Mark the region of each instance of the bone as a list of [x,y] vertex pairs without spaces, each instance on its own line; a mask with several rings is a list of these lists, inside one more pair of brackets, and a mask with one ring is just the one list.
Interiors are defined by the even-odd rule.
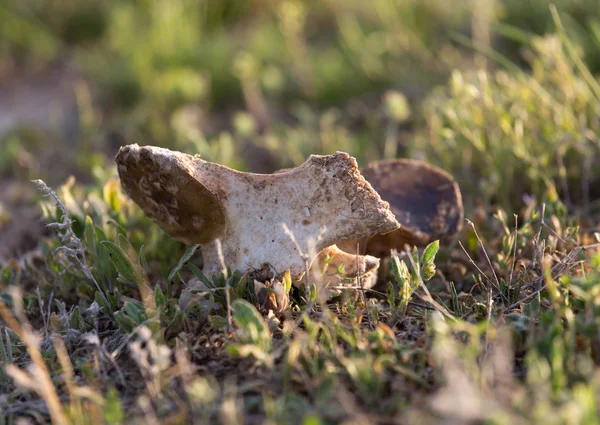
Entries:
[[383,235],[375,235],[356,241],[349,241],[338,244],[342,250],[356,254],[356,244],[359,243],[361,255],[367,253],[381,258],[389,256],[391,249],[403,250],[405,245],[423,246],[437,239],[445,240],[462,230],[463,214],[463,207],[461,193],[458,185],[450,175],[441,169],[421,161],[402,159],[371,162],[361,170],[363,176],[389,205],[402,228]]
[[[130,145],[121,148],[116,158],[122,185],[126,193],[161,227],[173,238],[188,244],[202,244],[204,271],[210,273],[222,270],[224,264],[234,270],[249,271],[270,269],[273,277],[281,277],[288,269],[296,281],[305,273],[305,257],[309,264],[325,249],[344,256],[344,261],[355,264],[353,273],[371,273],[378,266],[372,257],[348,257],[332,245],[396,230],[400,227],[388,205],[360,174],[355,159],[342,152],[326,156],[312,155],[299,167],[278,174],[266,175],[241,172],[182,153],[151,146]],[[293,238],[285,230],[286,226]]]
[[345,277],[353,277],[362,276],[378,268],[380,263],[380,259],[369,255],[352,255],[354,254],[341,250],[337,245],[333,245],[326,248],[319,253],[319,260],[323,262],[328,257],[333,260],[329,263],[337,267],[341,264],[343,267]]
[[[360,278],[360,284],[364,289],[369,289],[376,285],[380,263],[380,259],[369,255],[356,255],[341,249],[336,245],[332,245],[319,253],[317,265],[322,269],[324,267],[326,259],[329,258],[329,266],[337,278],[341,281],[347,278]],[[337,275],[338,266],[342,266],[343,274]],[[349,248],[353,241],[349,241],[342,244]],[[333,285],[338,286],[334,280]],[[359,283],[358,279],[355,283]],[[355,249],[357,244],[354,244]]]

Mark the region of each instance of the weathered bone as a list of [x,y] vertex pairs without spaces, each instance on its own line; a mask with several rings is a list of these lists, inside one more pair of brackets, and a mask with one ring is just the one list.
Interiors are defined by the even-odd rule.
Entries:
[[360,254],[366,253],[380,257],[388,256],[391,249],[403,249],[405,244],[423,246],[434,240],[448,238],[461,230],[463,218],[463,206],[459,186],[450,175],[441,169],[424,162],[405,159],[394,159],[370,163],[360,171],[363,176],[389,205],[400,225],[401,229],[382,235],[376,235],[357,241],[350,241],[339,244],[340,249],[356,254],[356,243],[360,243]]
[[[185,154],[157,147],[130,145],[121,148],[116,158],[122,186],[132,199],[172,237],[189,244],[202,244],[205,271],[210,272],[221,270],[223,264],[242,271],[270,268],[273,276],[281,275],[288,269],[296,280],[305,272],[305,263],[297,248],[305,255],[311,252],[320,252],[337,243],[392,231],[400,227],[389,207],[359,172],[355,159],[342,152],[326,156],[311,155],[305,163],[296,168],[279,174],[265,175],[241,172]],[[353,262],[358,265],[358,272],[368,272],[377,267],[372,257],[360,257]],[[294,236],[293,241],[283,228],[284,223]],[[330,248],[337,254],[344,254],[334,248]]]

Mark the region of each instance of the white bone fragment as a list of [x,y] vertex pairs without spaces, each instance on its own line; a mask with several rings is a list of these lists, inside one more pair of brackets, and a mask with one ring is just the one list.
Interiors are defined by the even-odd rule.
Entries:
[[[342,152],[324,156],[312,155],[299,167],[280,173],[268,175],[241,172],[185,154],[151,146],[130,145],[121,148],[116,158],[123,188],[142,210],[174,238],[189,244],[202,244],[204,271],[211,272],[222,269],[216,241],[220,239],[224,263],[233,270],[249,271],[271,269],[272,277],[281,276],[288,269],[295,280],[305,273],[305,263],[296,246],[305,254],[330,249],[338,255],[346,255],[345,262],[358,264],[358,273],[366,273],[378,267],[378,260],[373,257],[358,258],[331,247],[337,243],[389,232],[398,229],[399,225],[388,206],[359,172],[355,159]],[[283,230],[284,223],[293,235],[295,242]]]

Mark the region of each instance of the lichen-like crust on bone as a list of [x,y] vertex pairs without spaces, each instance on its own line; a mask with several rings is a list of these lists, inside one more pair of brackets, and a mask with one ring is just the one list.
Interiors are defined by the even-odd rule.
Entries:
[[[317,253],[336,243],[395,230],[400,226],[388,206],[359,172],[355,159],[342,152],[326,156],[311,155],[301,166],[279,174],[266,175],[240,172],[181,153],[155,147],[131,145],[122,148],[116,159],[123,187],[136,203],[170,235],[187,243],[202,243],[205,271],[212,272],[222,269],[221,260],[232,269],[245,270],[263,269],[267,264],[276,276],[288,270],[296,277],[304,274],[305,264],[297,250],[296,242],[304,254]],[[294,236],[295,242],[283,230],[284,223]],[[222,252],[218,248],[218,237]]]

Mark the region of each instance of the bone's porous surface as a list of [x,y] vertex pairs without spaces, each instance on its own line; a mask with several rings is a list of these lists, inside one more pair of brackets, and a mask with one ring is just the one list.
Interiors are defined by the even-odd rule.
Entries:
[[[282,173],[267,175],[241,172],[185,154],[157,147],[130,145],[121,148],[116,158],[123,188],[133,200],[171,236],[188,244],[202,243],[205,271],[211,273],[222,269],[223,264],[234,270],[258,270],[267,265],[277,276],[288,270],[296,277],[305,273],[305,263],[298,249],[312,261],[319,252],[337,243],[397,230],[399,225],[387,204],[360,174],[355,159],[342,152],[324,156],[311,155],[304,164]],[[294,241],[284,229],[284,224],[293,236]]]

